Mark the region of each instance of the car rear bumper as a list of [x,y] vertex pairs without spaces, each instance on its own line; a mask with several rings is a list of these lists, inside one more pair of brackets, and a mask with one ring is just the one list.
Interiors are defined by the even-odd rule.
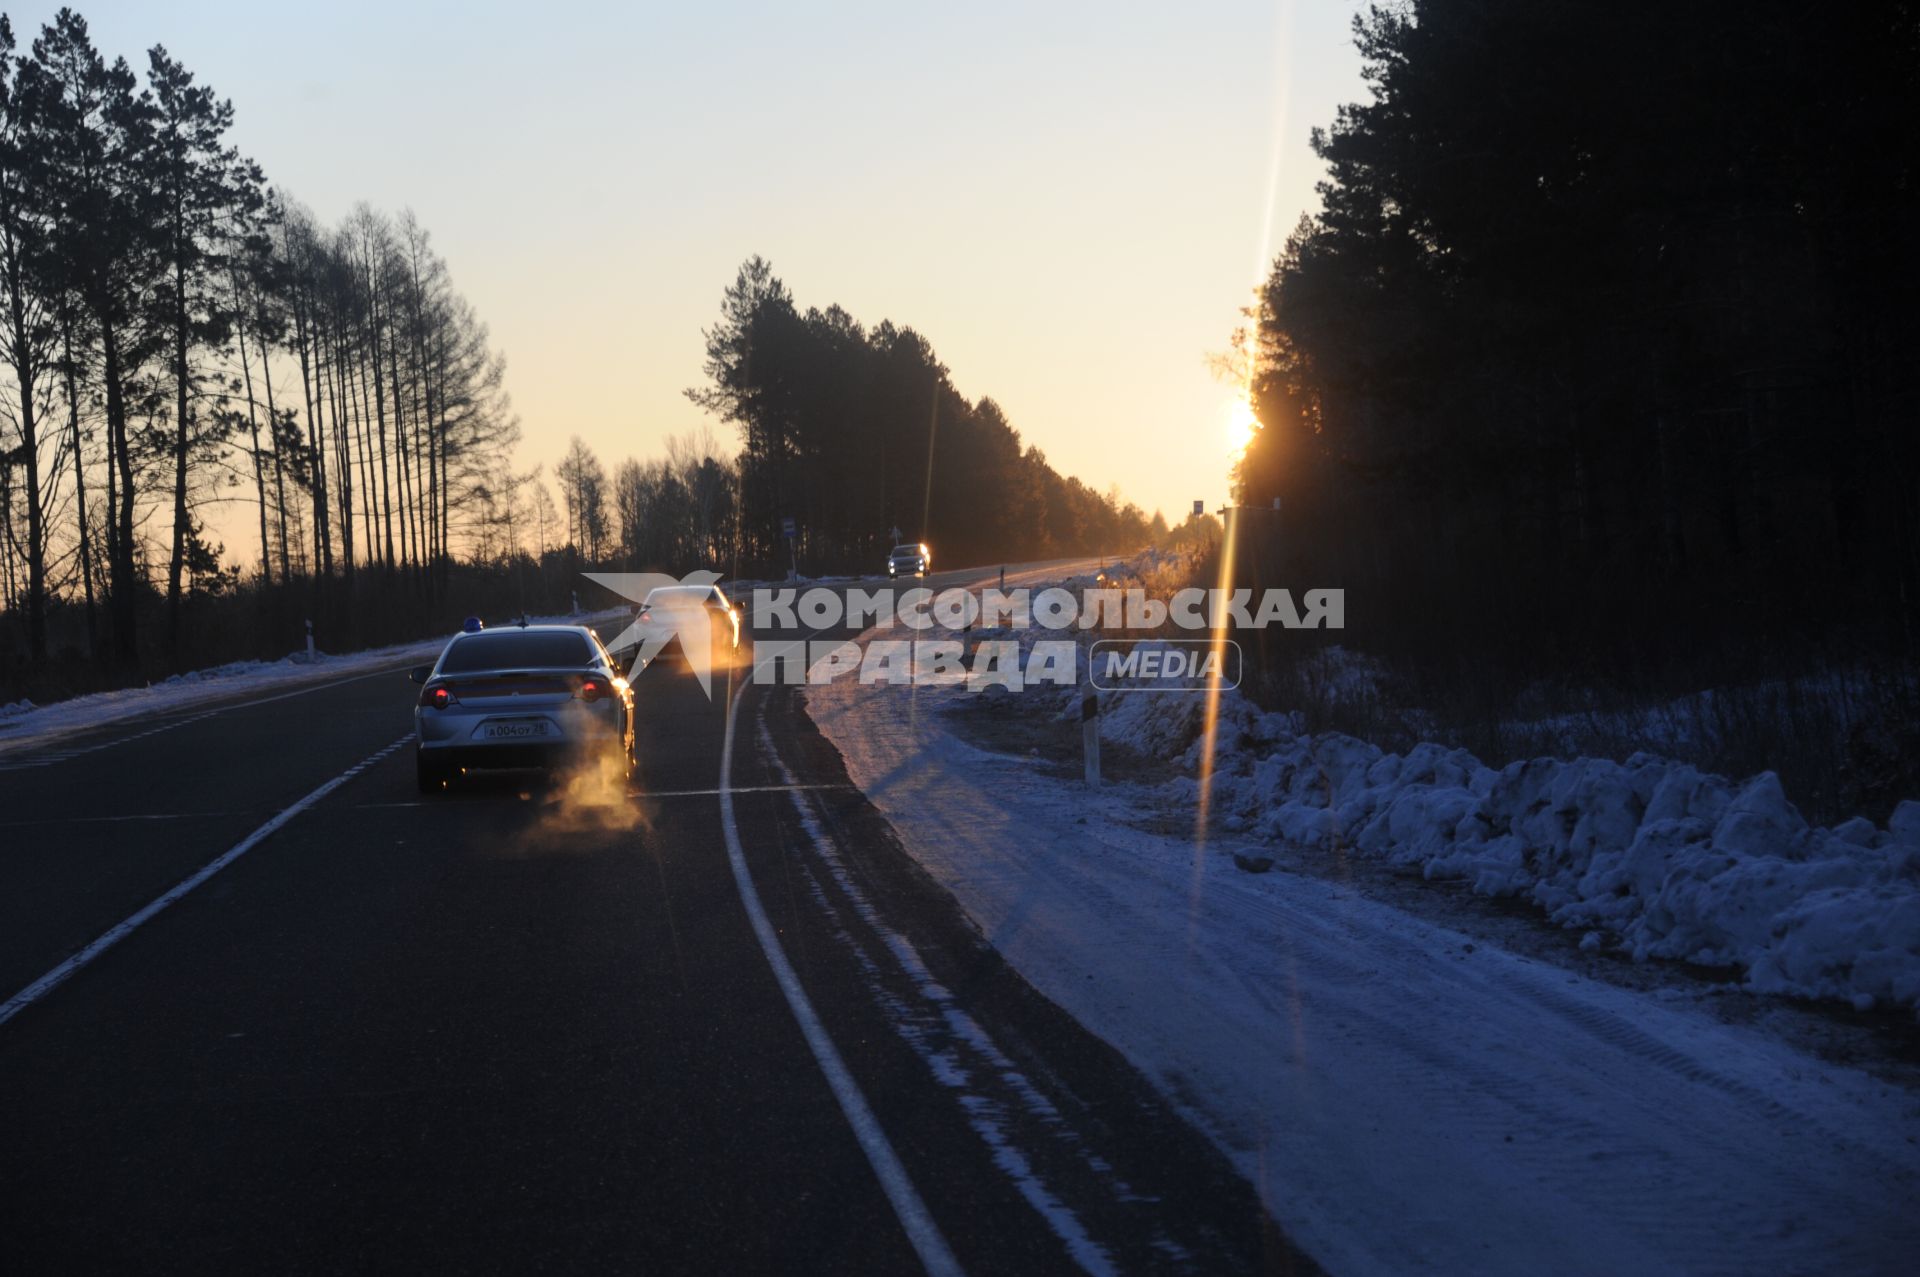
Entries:
[[[577,765],[592,757],[595,748],[583,742],[564,741],[555,743],[500,742],[483,744],[457,743],[433,745],[421,742],[420,752],[423,759],[451,768],[486,769],[531,769],[554,770]],[[610,739],[596,743],[602,748],[612,744]]]
[[[512,768],[552,766],[620,749],[624,742],[617,702],[606,701],[590,706],[572,702],[554,705],[479,711],[467,706],[458,711],[423,709],[416,711],[416,740],[422,759],[459,766]],[[537,724],[544,730],[542,735],[489,738],[485,733],[490,724]]]

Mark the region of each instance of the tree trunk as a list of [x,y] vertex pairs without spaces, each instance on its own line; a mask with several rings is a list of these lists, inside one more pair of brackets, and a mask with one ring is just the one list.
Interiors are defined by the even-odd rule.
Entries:
[[363,385],[363,402],[365,398],[364,380],[371,379],[374,416],[373,421],[379,444],[379,472],[385,557],[390,571],[397,563],[391,481],[389,470],[389,442],[384,389],[381,373],[381,354],[379,316],[376,304],[370,259],[368,280],[369,296],[367,323],[367,356],[362,365]]
[[269,355],[270,349],[263,329],[257,333],[263,370],[263,380],[272,438],[276,505],[278,520],[278,543],[282,582],[291,580],[289,557],[286,497],[283,458],[281,454],[281,436],[277,428],[278,422],[273,393]]
[[117,334],[110,320],[101,316],[103,372],[110,439],[110,466],[117,471],[117,498],[119,502],[110,563],[112,585],[111,598],[116,662],[124,673],[138,674],[137,620],[139,587],[133,550],[135,529],[135,489]]
[[62,315],[63,367],[75,472],[75,490],[78,524],[78,543],[81,566],[89,658],[95,654],[97,642],[92,554],[85,481],[85,462],[78,413],[76,374],[72,350],[72,321],[63,304]]
[[42,505],[35,395],[35,382],[39,372],[25,307],[19,263],[9,262],[12,338],[7,343],[19,390],[19,423],[27,505],[27,616],[30,659],[37,664],[45,661],[47,654],[46,615],[46,544],[45,513]]
[[[187,498],[189,431],[188,342],[184,263],[175,263],[174,366],[176,389],[176,425],[173,443],[173,526],[167,585],[167,648],[170,661],[178,657],[182,581],[187,539],[190,531]],[[176,244],[180,232],[176,224]]]
[[[265,470],[260,450],[256,400],[252,380],[243,321],[236,334],[243,374],[243,385],[248,407],[251,455],[256,481],[262,578],[269,586],[272,582],[271,549],[268,528]],[[241,310],[241,300],[236,291],[236,309]]]
[[296,291],[294,309],[303,398],[306,407],[311,471],[310,486],[314,515],[315,559],[320,575],[330,577],[334,570],[329,519],[324,438],[319,414],[320,404],[310,364],[308,327],[305,310]]

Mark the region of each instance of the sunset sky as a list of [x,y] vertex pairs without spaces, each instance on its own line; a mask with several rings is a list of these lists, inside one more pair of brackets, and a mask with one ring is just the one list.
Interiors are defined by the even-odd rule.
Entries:
[[[1223,350],[1264,264],[1315,195],[1308,131],[1364,92],[1349,35],[1354,0],[1164,4],[711,4],[603,6],[332,4],[295,10],[257,3],[119,4],[78,3],[102,51],[140,65],[156,40],[237,107],[236,139],[279,187],[331,224],[358,202],[417,213],[509,360],[508,384],[524,428],[520,465],[552,464],[577,432],[611,465],[707,421],[680,393],[700,380],[701,335],[742,258],[765,254],[804,306],[838,302],[869,326],[885,317],[913,325],[932,341],[967,396],[992,395],[1058,468],[1176,518],[1194,498],[1225,499],[1235,391],[1209,373],[1206,355]],[[24,47],[53,9],[10,8]]]

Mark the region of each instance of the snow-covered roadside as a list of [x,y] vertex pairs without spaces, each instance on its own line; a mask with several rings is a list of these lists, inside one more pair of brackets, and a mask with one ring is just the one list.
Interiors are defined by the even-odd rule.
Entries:
[[[438,655],[450,636],[442,635],[420,641],[338,655],[318,653],[312,663],[300,652],[278,661],[242,661],[177,675],[147,686],[85,695],[39,707],[24,701],[0,706],[0,756],[38,747],[68,735],[148,715],[186,711],[237,696],[355,677],[409,660],[426,661]],[[597,623],[623,615],[619,610],[584,616],[531,618],[540,623]]]
[[[1901,803],[1885,830],[1860,817],[1831,829],[1808,826],[1769,772],[1739,783],[1643,752],[1620,763],[1596,758],[1523,760],[1492,770],[1466,751],[1424,743],[1399,756],[1344,735],[1298,735],[1288,715],[1264,712],[1230,693],[1221,699],[1210,804],[1226,828],[1293,845],[1354,852],[1467,883],[1476,894],[1529,898],[1559,926],[1588,930],[1583,945],[1619,947],[1639,960],[1656,956],[1740,969],[1754,991],[1850,1001],[1855,1007],[1920,1006],[1920,802]],[[1183,765],[1190,775],[1167,784],[1161,797],[1189,807],[1199,802],[1204,698],[1136,692],[1118,694],[1104,723],[1107,738]]]
[[[1901,1271],[1920,1240],[1920,1110],[1910,1094],[1737,1026],[1487,946],[1317,878],[1239,872],[1225,850],[1136,828],[1164,817],[1170,795],[1118,784],[1092,801],[1080,786],[1047,777],[1029,759],[986,753],[961,742],[939,712],[959,691],[864,686],[848,680],[807,690],[809,712],[906,845],[1035,986],[1125,1053],[1234,1157],[1289,1232],[1334,1271]],[[1143,696],[1108,728],[1192,748],[1176,697]],[[1251,763],[1220,778],[1214,801],[1233,810],[1272,745],[1229,712],[1225,743]],[[1432,761],[1401,761],[1393,771],[1416,794]],[[1390,794],[1374,817],[1401,805]]]
[[[1167,812],[1192,813],[1202,805],[1201,756],[1211,745],[1213,772],[1204,800],[1214,824],[1249,840],[1340,855],[1359,854],[1436,879],[1461,880],[1477,895],[1529,899],[1557,926],[1583,932],[1583,947],[1736,969],[1753,992],[1843,1001],[1862,1011],[1878,1006],[1920,1009],[1920,800],[1900,803],[1884,829],[1861,817],[1830,828],[1809,826],[1770,771],[1738,782],[1644,751],[1619,762],[1603,758],[1532,758],[1491,769],[1468,751],[1425,742],[1399,755],[1341,733],[1304,733],[1297,715],[1262,711],[1233,689],[1219,697],[1215,736],[1205,740],[1206,696],[1170,693],[1162,681],[1152,689],[1103,696],[1102,737],[1181,770],[1152,795]],[[1335,650],[1322,654],[1322,678],[1349,681],[1371,677],[1363,661]],[[970,636],[1020,642],[1075,637],[1071,632],[1002,628]],[[1062,717],[1079,718],[1078,699],[1041,687],[1023,695],[1057,704]],[[1113,569],[1107,587],[1161,565],[1143,557]],[[1060,583],[1075,591],[1095,586],[1090,576]],[[963,638],[946,630],[923,637]]]

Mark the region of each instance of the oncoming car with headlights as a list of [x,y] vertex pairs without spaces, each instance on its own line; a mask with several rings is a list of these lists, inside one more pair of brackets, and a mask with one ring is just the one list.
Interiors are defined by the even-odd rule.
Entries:
[[415,668],[410,677],[423,686],[415,708],[418,782],[422,792],[433,792],[470,768],[554,768],[574,763],[609,759],[630,773],[635,731],[633,693],[596,635],[586,627],[543,625],[491,630],[473,628],[451,639],[434,665]]
[[925,543],[911,543],[897,546],[891,551],[888,559],[887,570],[889,578],[904,575],[926,576],[931,570],[931,552]]

